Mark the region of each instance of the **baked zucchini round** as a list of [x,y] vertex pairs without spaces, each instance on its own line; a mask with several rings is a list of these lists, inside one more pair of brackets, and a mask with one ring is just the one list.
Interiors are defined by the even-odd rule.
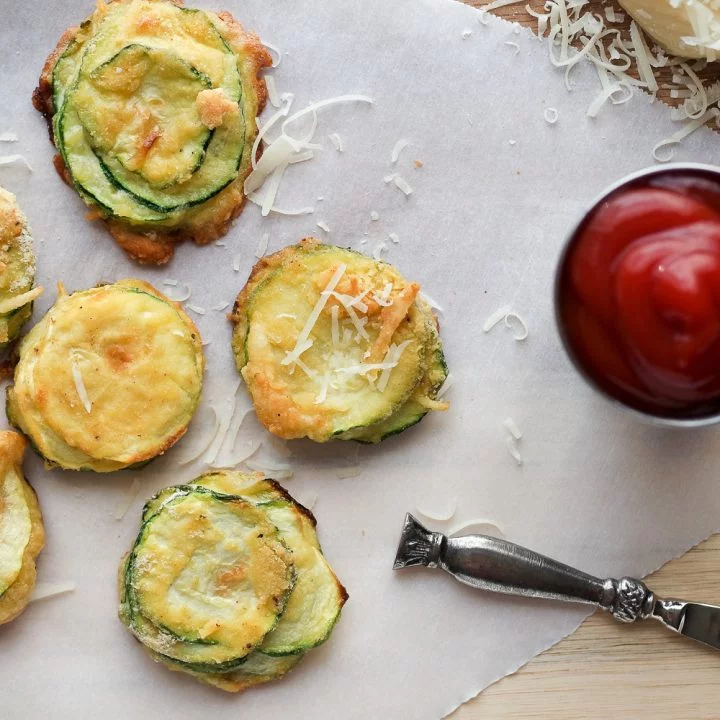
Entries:
[[23,476],[22,463],[26,442],[20,435],[12,432],[0,432],[0,624],[6,623],[17,617],[29,603],[36,579],[35,560],[44,546],[45,536],[42,517],[35,493]]
[[66,469],[110,472],[145,463],[168,450],[185,432],[200,400],[204,363],[199,331],[181,308],[144,281],[126,280],[66,295],[62,288],[57,302],[21,342],[13,384],[7,391],[7,411],[10,422],[25,434],[48,465]]
[[32,288],[35,271],[35,256],[25,217],[17,205],[15,196],[0,187],[0,351],[18,336],[23,326],[31,316],[33,301],[43,292],[42,288]]
[[113,236],[132,257],[144,262],[167,263],[178,240],[191,239],[203,245],[224,234],[244,203],[243,183],[251,168],[250,156],[257,131],[256,116],[261,112],[266,96],[265,83],[257,74],[272,61],[256,34],[247,33],[231,15],[186,8],[171,0],[115,0],[107,5],[103,3],[80,27],[67,31],[45,64],[34,98],[35,106],[50,119],[63,177],[75,187],[83,199],[106,221]]
[[297,664],[305,652],[327,640],[348,597],[323,555],[317,539],[313,514],[295,501],[281,486],[257,473],[218,471],[201,476],[189,484],[163,489],[144,505],[141,530],[131,552],[123,559],[119,573],[120,619],[144,645],[154,659],[172,669],[186,672],[204,682],[234,693],[283,676]]
[[259,261],[237,299],[230,319],[235,323],[232,345],[237,367],[248,387],[259,419],[270,432],[286,439],[306,437],[321,443],[335,438],[375,443],[418,422],[431,409],[447,409],[447,405],[434,399],[447,374],[437,322],[428,304],[419,296],[419,285],[407,281],[393,266],[352,251],[307,239]]

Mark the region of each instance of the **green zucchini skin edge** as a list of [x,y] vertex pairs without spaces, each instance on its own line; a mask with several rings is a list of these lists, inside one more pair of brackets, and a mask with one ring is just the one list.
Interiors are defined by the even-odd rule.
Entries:
[[[222,172],[223,179],[212,183],[212,188],[205,192],[199,192],[194,199],[180,202],[172,201],[162,204],[140,195],[113,172],[95,148],[90,144],[91,153],[98,165],[97,172],[119,192],[124,194],[130,207],[136,208],[126,213],[120,213],[103,200],[99,192],[79,180],[74,172],[65,143],[65,117],[72,99],[73,86],[62,91],[58,69],[65,60],[77,51],[78,40],[71,40],[56,62],[51,74],[51,92],[54,106],[53,133],[56,145],[74,187],[88,205],[97,207],[107,219],[115,219],[135,227],[171,231],[186,212],[209,201],[223,191],[236,179],[243,162],[250,150],[246,141],[248,120],[245,113],[244,90],[241,71],[237,65],[237,57],[216,24],[207,16],[208,28],[225,52],[233,57],[237,87],[233,89],[232,95],[236,95],[239,111],[239,126],[237,130],[237,150],[232,153],[234,164]],[[195,173],[202,168],[210,147],[217,135],[213,130],[206,141],[204,151],[195,169]],[[177,11],[184,14],[205,15],[200,9],[177,7]],[[88,48],[83,48],[75,83],[83,72],[84,55]],[[103,22],[97,26],[94,36],[88,42],[93,44],[102,33]],[[90,26],[90,20],[81,24],[81,29]],[[218,150],[218,156],[224,155],[224,151]]]
[[[138,539],[129,554],[125,565],[120,614],[121,620],[132,630],[133,618],[138,612],[137,604],[133,602],[132,573],[132,561],[145,529],[162,511],[176,499],[197,492],[230,500],[238,500],[246,502],[259,508],[292,506],[306,518],[314,529],[316,521],[311,511],[295,501],[282,486],[272,480],[263,480],[270,488],[272,494],[269,499],[263,492],[257,496],[240,492],[232,495],[206,488],[202,484],[203,478],[210,478],[216,473],[211,471],[199,477],[192,484],[173,486],[160,490],[145,503],[142,513],[142,524]],[[341,585],[341,601],[334,616],[330,618],[322,635],[311,642],[296,644],[288,651],[274,652],[261,649],[262,642],[251,651],[272,658],[278,658],[302,655],[309,650],[320,645],[328,639],[341,615],[342,606],[348,597]],[[223,663],[202,663],[185,661],[173,658],[153,650],[162,659],[178,667],[198,673],[211,673],[222,674],[238,670],[242,671],[242,666],[250,655]],[[283,614],[279,613],[276,624],[282,620]],[[177,638],[184,641],[193,642],[190,638]],[[271,634],[271,629],[262,641]],[[282,540],[282,532],[278,534]]]
[[[154,513],[144,520],[125,566],[124,589],[124,598],[130,627],[140,640],[142,631],[137,622],[138,615],[146,622],[153,626],[155,624],[142,616],[132,583],[133,563],[139,548],[147,531],[155,518],[174,500],[196,494],[208,496],[220,502],[247,501],[240,496],[221,494],[198,486],[185,485],[172,487],[158,493],[155,498],[169,490],[167,498]],[[240,668],[257,645],[247,649],[245,654],[225,661],[215,663],[207,662],[195,662],[178,659],[153,650],[164,659],[173,664],[199,673],[225,673]],[[295,582],[296,576],[293,567],[289,589],[285,594],[278,614],[268,633],[272,631],[281,617]],[[186,643],[209,645],[205,642],[197,643],[196,639],[181,637],[174,633],[167,633]],[[164,633],[168,631],[155,626]]]

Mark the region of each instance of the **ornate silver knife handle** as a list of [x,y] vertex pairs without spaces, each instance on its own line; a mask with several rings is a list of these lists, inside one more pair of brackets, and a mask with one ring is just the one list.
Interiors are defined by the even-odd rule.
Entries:
[[[471,535],[449,538],[440,533],[427,530],[409,513],[406,517],[394,565],[395,570],[418,565],[445,570],[463,583],[482,590],[536,598],[593,604],[609,612],[619,621],[629,623],[650,617],[659,620],[675,631],[683,632],[688,607],[709,609],[720,618],[720,610],[714,606],[660,599],[640,580],[624,577],[620,579],[600,579],[508,541],[484,535]],[[720,642],[720,631],[712,638],[692,637],[717,647]]]

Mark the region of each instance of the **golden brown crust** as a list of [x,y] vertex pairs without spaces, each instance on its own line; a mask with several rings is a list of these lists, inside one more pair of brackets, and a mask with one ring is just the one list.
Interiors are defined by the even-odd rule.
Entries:
[[250,74],[254,75],[254,90],[258,99],[258,115],[263,111],[267,100],[267,90],[265,81],[259,74],[261,70],[272,65],[272,58],[257,34],[251,31],[246,31],[240,22],[228,11],[223,11],[216,14],[222,20],[229,32],[228,39],[235,45],[242,50]]
[[32,98],[33,106],[44,115],[48,124],[51,137],[52,139],[52,116],[56,110],[53,105],[52,94],[52,75],[56,62],[76,35],[79,29],[78,27],[71,27],[64,32],[55,48],[46,59],[41,72],[38,84],[33,93]]
[[122,224],[108,219],[106,223],[111,235],[118,244],[130,257],[139,262],[159,265],[166,264],[172,257],[174,253],[174,241],[167,236],[161,236],[157,233],[150,232],[140,233]]
[[[119,221],[99,215],[92,218],[103,221],[113,238],[130,257],[141,263],[162,265],[172,258],[176,244],[185,241],[191,241],[199,245],[206,245],[225,235],[234,219],[238,217],[246,203],[242,185],[250,171],[249,167],[212,200],[212,207],[193,216],[186,226],[166,231],[148,230],[133,227]],[[267,98],[266,84],[260,73],[263,69],[271,66],[272,58],[256,33],[247,30],[227,11],[215,13],[224,26],[224,36],[236,53],[242,55],[243,63],[242,73],[244,81],[250,81],[257,98],[256,115],[260,115],[265,106]],[[52,76],[55,65],[64,51],[79,31],[79,27],[72,27],[65,31],[58,43],[46,60],[32,98],[34,107],[45,116],[49,126],[51,141],[53,137],[52,118],[57,109],[53,107]],[[57,154],[53,160],[56,171],[69,186],[73,185],[70,175],[61,156]],[[177,6],[183,5],[181,0],[170,0]],[[130,0],[110,0],[120,3]]]

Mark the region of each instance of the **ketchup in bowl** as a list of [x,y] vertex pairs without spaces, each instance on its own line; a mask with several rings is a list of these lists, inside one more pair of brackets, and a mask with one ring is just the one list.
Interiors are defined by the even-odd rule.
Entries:
[[699,166],[673,166],[643,173],[606,194],[592,209],[571,236],[559,270],[556,299],[559,325],[571,358],[596,387],[627,406],[650,415],[671,420],[698,420],[720,415],[720,170]]

